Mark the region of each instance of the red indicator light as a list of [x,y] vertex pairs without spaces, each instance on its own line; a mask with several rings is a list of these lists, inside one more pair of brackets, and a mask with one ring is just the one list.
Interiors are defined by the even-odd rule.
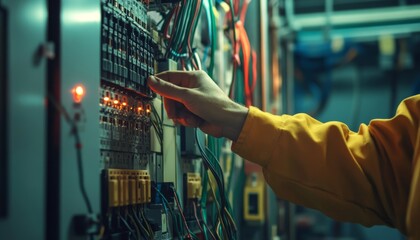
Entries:
[[127,103],[125,102],[122,103],[123,106],[127,106]]
[[108,97],[104,97],[104,101],[106,102],[110,100],[110,98]]
[[118,104],[120,102],[118,100],[114,100],[113,102],[114,104]]
[[85,90],[83,86],[79,84],[75,86],[72,90],[73,97],[73,101],[76,103],[80,103],[82,101],[85,94]]
[[75,89],[75,93],[80,96],[84,95],[84,91],[83,87],[79,86],[78,85]]

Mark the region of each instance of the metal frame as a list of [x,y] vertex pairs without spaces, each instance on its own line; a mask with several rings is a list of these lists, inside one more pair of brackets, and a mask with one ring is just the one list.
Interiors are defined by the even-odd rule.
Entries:
[[[49,103],[47,107],[47,125],[46,144],[47,148],[46,157],[46,198],[45,213],[46,219],[45,229],[46,239],[59,239],[60,229],[60,157],[60,113],[54,104],[60,104],[61,66],[60,41],[61,25],[60,27],[61,1],[52,0],[48,0],[47,5],[48,10],[47,31],[47,41],[53,43],[55,48],[54,59],[48,59],[47,66],[47,89],[48,101]],[[51,102],[56,100],[56,103]]]
[[396,7],[378,8],[373,11],[371,10],[373,9],[361,10],[343,11],[325,14],[325,12],[312,14],[300,14],[296,15],[292,12],[288,13],[288,19],[290,15],[293,21],[289,22],[293,30],[298,30],[310,28],[316,28],[323,27],[329,23],[334,27],[341,26],[359,24],[372,24],[401,21],[420,21],[420,6],[402,6],[400,7]]
[[7,47],[8,43],[7,39],[8,35],[8,15],[7,11],[4,7],[0,6],[0,74],[0,218],[7,216],[8,212],[8,143],[8,121],[7,117],[8,107],[7,109],[8,103],[8,81],[7,64],[8,54]]

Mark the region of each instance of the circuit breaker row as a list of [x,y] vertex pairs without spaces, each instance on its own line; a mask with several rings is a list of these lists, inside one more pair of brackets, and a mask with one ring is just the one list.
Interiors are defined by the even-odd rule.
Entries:
[[147,85],[147,78],[154,73],[155,58],[153,38],[147,29],[147,10],[143,4],[137,4],[142,7],[137,7],[129,11],[116,1],[116,4],[103,4],[102,11],[102,35],[101,42],[102,48],[101,52],[102,60],[102,79],[123,87],[129,88],[146,95],[150,96],[151,92]]
[[147,170],[135,170],[113,169],[108,169],[107,172],[108,200],[108,207],[121,207],[131,205],[143,204],[151,202],[151,182],[149,174]]
[[133,21],[137,23],[137,24],[146,28],[147,24],[147,4],[149,4],[150,0],[135,0],[131,1],[115,0],[102,0],[102,3],[108,7],[113,8],[114,10],[119,12],[123,14],[127,14],[127,17],[131,19]]
[[151,118],[152,108],[150,99],[119,89],[110,86],[102,85],[99,103],[100,107],[100,117],[99,121],[100,127],[100,146],[102,158],[106,168],[133,168],[136,164],[141,165],[147,164],[150,153],[150,138]]

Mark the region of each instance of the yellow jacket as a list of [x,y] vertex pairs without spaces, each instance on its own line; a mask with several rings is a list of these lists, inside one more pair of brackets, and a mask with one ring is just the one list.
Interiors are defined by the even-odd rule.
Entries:
[[345,124],[338,122],[322,123],[305,114],[275,116],[251,107],[239,137],[232,147],[233,151],[245,158],[262,166],[265,178],[278,197],[301,205],[319,210],[337,220],[359,223],[367,226],[376,225],[387,225],[397,228],[411,239],[420,239],[420,94],[404,100],[399,106],[396,114],[392,119],[382,120],[372,120],[369,125],[362,124],[357,133],[350,131]]

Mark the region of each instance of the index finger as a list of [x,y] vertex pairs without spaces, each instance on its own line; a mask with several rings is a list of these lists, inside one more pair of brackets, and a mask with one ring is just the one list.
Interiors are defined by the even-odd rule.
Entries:
[[161,79],[171,83],[178,86],[183,87],[188,87],[190,84],[191,78],[192,80],[195,73],[196,72],[188,71],[165,71],[154,75],[157,77]]

